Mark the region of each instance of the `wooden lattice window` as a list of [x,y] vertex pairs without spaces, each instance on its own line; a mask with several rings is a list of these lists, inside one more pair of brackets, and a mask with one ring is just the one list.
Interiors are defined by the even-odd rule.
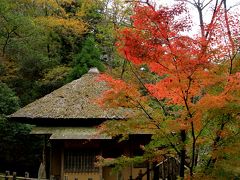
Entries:
[[67,151],[65,152],[64,161],[64,168],[65,172],[98,172],[98,168],[94,165],[96,158],[96,152],[88,151]]

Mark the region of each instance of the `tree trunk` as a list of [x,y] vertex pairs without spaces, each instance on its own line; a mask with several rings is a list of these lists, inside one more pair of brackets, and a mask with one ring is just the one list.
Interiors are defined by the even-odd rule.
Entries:
[[184,165],[185,167],[186,152],[185,146],[186,136],[186,132],[185,130],[181,130],[180,133],[182,144],[182,149],[180,151],[180,171],[179,169],[180,173],[180,178],[183,179],[184,179],[184,172],[185,168]]
[[6,48],[8,44],[8,42],[10,38],[10,33],[7,33],[7,36],[4,44],[2,50],[2,54],[4,57],[6,50]]

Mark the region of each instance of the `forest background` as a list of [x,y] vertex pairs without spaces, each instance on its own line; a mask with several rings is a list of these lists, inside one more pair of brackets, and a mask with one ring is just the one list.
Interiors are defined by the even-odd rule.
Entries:
[[[137,121],[120,122],[122,129],[114,126],[115,122],[102,126],[103,129],[112,135],[123,134],[122,128],[128,129],[127,133],[136,128],[141,129],[143,124],[150,130],[154,125],[157,132],[149,146],[142,147],[146,152],[145,156],[141,158],[142,161],[149,160],[155,161],[164,158],[162,155],[183,157],[181,164],[188,166],[191,175],[204,173],[208,177],[237,177],[240,173],[238,164],[240,157],[238,150],[239,144],[239,68],[239,19],[229,14],[233,8],[226,5],[228,0],[211,0],[207,1],[185,0],[175,0],[180,4],[171,8],[161,7],[156,9],[148,0],[144,1],[137,5],[133,1],[109,0],[15,0],[1,0],[0,5],[0,82],[0,135],[1,139],[0,150],[0,171],[14,170],[22,173],[27,170],[32,174],[36,174],[42,149],[42,139],[29,135],[31,127],[10,122],[5,117],[19,108],[43,96],[86,73],[90,67],[95,67],[121,80],[115,80],[107,76],[103,78],[116,90],[108,92],[112,95],[106,97],[102,100],[112,106],[116,105],[121,106],[142,109],[148,120],[141,118]],[[191,19],[186,8],[186,3],[196,9],[199,16],[199,34],[191,37],[184,36],[192,29]],[[122,157],[113,162],[118,167],[132,163],[137,160]],[[213,10],[209,13],[212,18],[207,24],[203,15],[206,7]],[[181,70],[173,68],[178,66]],[[172,126],[172,123],[180,126]],[[111,127],[115,132],[110,131]]]
[[130,21],[131,5],[126,6],[123,1],[95,0],[64,0],[60,1],[50,0],[1,0],[0,3],[0,102],[0,163],[0,171],[5,173],[5,170],[16,171],[22,174],[27,171],[36,176],[42,149],[42,139],[28,135],[32,127],[7,121],[6,116],[33,101],[49,93],[67,83],[82,76],[85,73],[87,73],[90,67],[96,67],[101,71],[110,71],[115,67],[120,67],[122,62],[120,58],[116,55],[115,46],[115,31],[118,27],[129,25]]

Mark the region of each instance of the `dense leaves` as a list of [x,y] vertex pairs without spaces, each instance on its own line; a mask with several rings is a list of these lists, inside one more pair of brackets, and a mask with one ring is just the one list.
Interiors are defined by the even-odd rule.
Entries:
[[[0,147],[0,162],[1,160],[0,169],[2,171],[9,170],[13,171],[17,171],[22,173],[27,170],[33,174],[36,174],[36,168],[38,165],[38,158],[40,157],[41,147],[40,145],[41,143],[40,139],[35,137],[30,136],[29,134],[31,127],[26,125],[12,122],[10,122],[6,119],[6,115],[11,114],[19,108],[19,100],[16,96],[14,92],[4,83],[0,83],[0,140],[1,138]],[[33,144],[30,148],[29,144]],[[30,169],[35,166],[35,169]]]
[[[113,30],[105,27],[111,14],[104,13],[107,9],[112,9],[107,5],[108,1],[96,0],[61,0],[57,1],[53,0],[0,0],[0,80],[5,83],[0,84],[0,136],[1,140],[0,147],[0,172],[7,170],[22,172],[29,171],[34,176],[39,165],[38,157],[42,148],[41,139],[40,140],[29,134],[31,127],[11,122],[7,120],[5,115],[11,114],[21,106],[21,107],[45,95],[62,86],[71,80],[81,77],[84,74],[92,67],[98,67],[99,71],[104,71],[106,61],[103,61],[105,54],[113,54],[116,52],[112,52]],[[105,51],[106,48],[110,51]]]
[[[136,120],[134,125],[132,120],[120,123],[128,124],[131,127],[140,128],[135,125],[144,122],[146,129],[153,129],[153,140],[146,148],[146,152],[156,154],[150,160],[158,161],[165,156],[174,156],[180,159],[180,176],[184,177],[185,166],[187,166],[190,176],[197,176],[197,172],[212,172],[221,162],[223,156],[227,156],[228,152],[222,149],[231,149],[232,143],[238,144],[238,140],[232,137],[239,136],[239,113],[240,109],[239,105],[240,99],[239,89],[240,82],[239,71],[233,71],[233,67],[236,67],[239,61],[237,57],[238,49],[240,45],[238,40],[240,31],[239,19],[236,12],[232,12],[227,10],[225,5],[226,1],[222,1],[218,4],[216,0],[212,18],[209,24],[204,24],[202,35],[188,36],[184,34],[191,28],[191,22],[185,4],[180,3],[169,8],[162,6],[158,9],[148,3],[137,3],[132,18],[133,26],[120,29],[118,39],[117,45],[119,53],[128,61],[132,63],[139,68],[145,66],[149,67],[149,71],[159,77],[157,81],[144,82],[136,71],[132,74],[138,81],[137,85],[132,85],[135,81],[127,80],[115,80],[109,77],[104,79],[113,89],[105,93],[105,102],[111,106],[120,105],[125,106],[135,104],[135,109],[141,109],[144,113],[147,120],[141,122]],[[115,130],[118,130],[118,125],[115,125]],[[103,128],[109,129],[104,124]],[[140,115],[136,119],[144,117]]]
[[[102,125],[102,129],[114,136],[123,135],[123,140],[129,134],[136,132],[153,133],[152,140],[148,145],[140,147],[146,152],[143,156],[133,159],[123,156],[116,160],[111,160],[110,164],[116,164],[117,170],[122,166],[145,160],[156,163],[161,161],[167,156],[173,156],[181,160],[181,177],[185,175],[184,170],[192,177],[202,176],[206,178],[217,178],[226,176],[232,178],[240,174],[238,169],[239,159],[239,122],[240,96],[239,92],[240,84],[239,67],[240,27],[238,11],[227,8],[227,0],[205,2],[178,0],[194,5],[199,13],[199,34],[189,36],[192,24],[186,4],[178,3],[170,7],[161,6],[157,8],[146,1],[129,3],[119,0],[57,0],[0,0],[0,49],[1,53],[0,62],[0,80],[6,83],[0,86],[1,141],[0,156],[2,161],[10,166],[12,160],[20,164],[25,160],[9,156],[16,151],[16,146],[29,163],[34,164],[32,154],[23,154],[30,143],[34,150],[39,148],[38,141],[34,141],[27,135],[31,128],[6,121],[5,115],[12,113],[19,107],[27,104],[72,80],[80,77],[92,67],[97,67],[101,72],[108,68],[114,76],[118,75],[122,79],[116,79],[103,75],[102,79],[108,82],[111,89],[105,93],[99,102],[108,106],[121,106],[134,109],[138,113],[135,118],[125,121],[113,121]],[[210,7],[210,15],[203,16],[203,9]],[[209,22],[204,22],[206,16],[211,18]]]
[[4,115],[8,115],[16,111],[19,107],[19,103],[18,99],[15,94],[6,84],[2,83],[0,83],[0,114]]
[[83,46],[80,53],[76,55],[73,62],[74,64],[74,66],[71,73],[70,74],[70,78],[71,80],[76,79],[80,77],[84,74],[88,72],[88,70],[92,67],[96,67],[101,71],[105,70],[104,69],[104,66],[101,61],[101,58],[102,54],[100,49],[92,36],[89,36],[85,41],[83,44]]

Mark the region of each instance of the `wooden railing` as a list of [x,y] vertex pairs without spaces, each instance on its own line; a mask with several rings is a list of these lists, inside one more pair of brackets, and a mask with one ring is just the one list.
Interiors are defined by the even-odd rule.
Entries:
[[[152,169],[149,169],[144,173],[139,174],[138,177],[134,178],[130,178],[130,180],[141,180],[148,175],[150,171],[153,171],[154,176],[153,179],[156,180],[162,179],[163,180],[176,180],[179,175],[179,166],[180,164],[178,160],[172,157],[168,157],[163,161],[154,166]],[[149,179],[151,178],[147,177],[148,180],[151,180]]]
[[159,173],[158,177],[155,179],[159,178],[160,179],[164,179],[173,180],[177,179],[177,176],[179,176],[179,172],[180,164],[178,160],[172,157],[170,157],[160,163],[155,167]]

